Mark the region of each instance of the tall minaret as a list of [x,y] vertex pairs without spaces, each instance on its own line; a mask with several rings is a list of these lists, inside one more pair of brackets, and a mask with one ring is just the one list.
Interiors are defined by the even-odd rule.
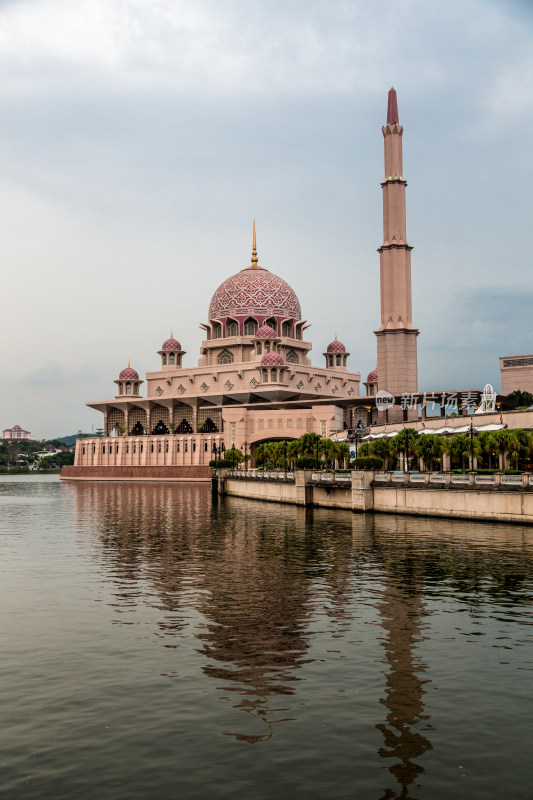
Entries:
[[[380,260],[381,324],[375,333],[377,337],[378,387],[395,395],[400,395],[404,392],[416,392],[418,388],[417,371],[417,337],[419,332],[412,323],[411,280],[411,262],[410,255],[412,248],[406,241],[406,211],[405,192],[406,182],[403,177],[402,148],[403,127],[399,124],[396,91],[391,87],[388,97],[387,124],[382,129],[384,139],[385,179],[381,185],[383,189],[383,220],[384,240],[379,250]],[[389,409],[390,421],[393,409]]]

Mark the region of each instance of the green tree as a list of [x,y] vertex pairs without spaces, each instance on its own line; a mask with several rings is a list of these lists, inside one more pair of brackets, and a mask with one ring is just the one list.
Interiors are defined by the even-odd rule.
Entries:
[[507,400],[511,403],[514,408],[527,408],[533,405],[533,394],[526,391],[515,390],[507,396]]
[[7,459],[8,465],[14,466],[15,465],[20,454],[20,449],[16,444],[10,443],[12,444],[7,445]]
[[482,451],[479,443],[477,439],[475,439],[471,442],[470,434],[462,433],[453,436],[449,443],[449,451],[452,458],[453,459],[461,462],[463,473],[465,471],[471,455],[471,451],[473,451],[474,456],[479,457]]
[[505,463],[505,454],[509,449],[509,445],[510,431],[506,430],[500,430],[493,433],[493,440],[497,453],[502,455],[502,470],[505,475],[506,464]]
[[412,428],[403,428],[398,434],[390,439],[390,450],[391,454],[398,456],[400,453],[404,455],[407,463],[407,471],[408,469],[408,463],[407,459],[416,455],[416,450],[418,438],[418,434],[416,430]]
[[416,446],[416,453],[423,461],[426,469],[430,471],[434,469],[435,462],[440,462],[442,455],[445,451],[446,447],[446,443],[442,436],[434,434],[424,434],[419,436]]
[[507,448],[511,465],[514,461],[514,468],[519,470],[519,461],[521,456],[523,458],[530,454],[530,446],[529,437],[523,429],[513,429],[515,430],[508,431],[509,435],[507,443]]
[[[384,469],[389,469],[389,461],[392,455],[391,448],[391,439],[384,437],[383,438],[375,440],[370,444],[368,455],[372,455],[382,459],[383,461]],[[361,452],[366,445],[365,443],[359,450],[358,455],[367,456],[367,452]]]

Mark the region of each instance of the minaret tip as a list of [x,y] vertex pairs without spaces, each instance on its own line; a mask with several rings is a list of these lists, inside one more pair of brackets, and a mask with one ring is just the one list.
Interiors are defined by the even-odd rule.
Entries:
[[256,244],[256,237],[255,218],[253,221],[253,243],[251,263],[253,268],[258,266],[258,260]]
[[387,122],[388,125],[394,125],[395,123],[399,123],[399,119],[396,90],[392,86],[388,94]]

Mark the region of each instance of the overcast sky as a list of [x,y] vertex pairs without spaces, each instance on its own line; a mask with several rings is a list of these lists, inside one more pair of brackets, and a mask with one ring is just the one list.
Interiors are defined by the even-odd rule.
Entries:
[[351,353],[349,367],[365,376],[376,364],[375,328],[379,325],[379,247],[382,241],[381,188],[387,91],[394,84],[404,131],[404,174],[407,180],[407,235],[413,250],[413,320],[418,327],[420,389],[479,387],[490,381],[499,390],[498,356],[532,353],[533,284],[531,257],[533,88],[532,12],[529,2],[485,0],[375,0],[76,0],[0,0],[0,123],[1,359],[0,428],[20,424],[39,439],[99,426],[103,417],[83,403],[114,397],[114,380],[128,361],[141,373],[158,367],[161,342],[173,331],[187,353],[185,365],[196,365],[210,298],[221,281],[250,264],[252,219],[256,218],[260,264],[283,277],[295,289],[311,331],[313,363],[323,365],[322,353],[336,332]]

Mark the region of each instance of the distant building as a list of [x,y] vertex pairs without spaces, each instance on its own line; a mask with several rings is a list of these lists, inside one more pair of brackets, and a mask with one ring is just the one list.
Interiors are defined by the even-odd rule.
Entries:
[[503,395],[507,395],[516,390],[525,391],[529,392],[533,394],[533,355],[523,355],[519,356],[500,357],[501,386]]
[[5,429],[3,432],[3,439],[12,440],[10,439],[21,440],[31,440],[32,438],[31,433],[23,429],[18,425],[16,425],[11,429]]

